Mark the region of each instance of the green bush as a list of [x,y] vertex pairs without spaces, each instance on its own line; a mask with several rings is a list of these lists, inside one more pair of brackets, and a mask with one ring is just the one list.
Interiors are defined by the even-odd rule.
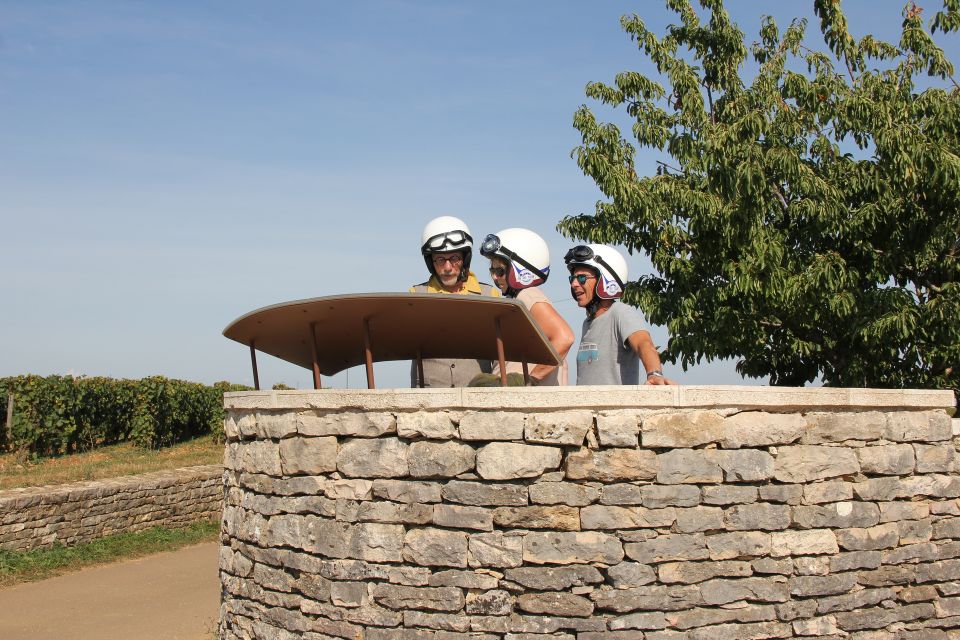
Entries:
[[2,437],[5,447],[28,451],[34,455],[54,455],[87,450],[100,446],[130,441],[140,446],[154,448],[169,445],[210,433],[222,438],[224,412],[222,406],[223,392],[250,388],[221,381],[211,386],[156,376],[135,380],[122,380],[100,377],[41,376],[28,375],[0,378],[0,419],[5,419],[8,392],[15,395],[11,440],[5,432]]

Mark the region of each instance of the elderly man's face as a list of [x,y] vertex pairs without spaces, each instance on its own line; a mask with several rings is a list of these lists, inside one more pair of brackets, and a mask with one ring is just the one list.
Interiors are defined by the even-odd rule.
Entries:
[[584,267],[576,267],[571,274],[572,279],[570,285],[572,295],[580,308],[586,307],[593,299],[595,295],[596,276],[591,269]]
[[445,252],[434,254],[432,260],[437,277],[443,287],[449,289],[458,289],[460,286],[459,276],[463,265],[463,256],[461,252]]

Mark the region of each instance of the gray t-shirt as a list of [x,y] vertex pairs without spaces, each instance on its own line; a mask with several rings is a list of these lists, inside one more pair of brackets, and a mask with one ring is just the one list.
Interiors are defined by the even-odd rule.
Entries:
[[620,302],[615,302],[608,310],[594,319],[586,319],[583,325],[582,336],[577,355],[577,385],[638,385],[640,378],[639,372],[640,364],[639,358],[627,342],[628,338],[635,332],[647,329],[638,312],[634,308]]

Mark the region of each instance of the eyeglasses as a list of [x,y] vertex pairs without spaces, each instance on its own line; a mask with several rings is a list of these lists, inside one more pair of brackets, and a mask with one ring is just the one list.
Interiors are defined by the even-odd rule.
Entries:
[[501,278],[505,277],[506,273],[506,269],[502,267],[490,267],[489,271],[491,275],[496,277]]
[[571,284],[576,280],[581,286],[584,286],[588,280],[596,279],[596,277],[591,275],[581,274],[574,275],[570,275],[568,279]]
[[447,257],[441,256],[434,256],[432,260],[433,264],[438,267],[448,262],[454,266],[460,265],[463,261],[463,257],[459,254],[455,254],[455,255]]

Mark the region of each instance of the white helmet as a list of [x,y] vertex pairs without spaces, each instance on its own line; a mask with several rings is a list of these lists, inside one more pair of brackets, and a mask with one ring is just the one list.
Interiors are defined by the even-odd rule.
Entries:
[[463,265],[461,269],[461,279],[465,280],[469,271],[472,254],[472,237],[466,224],[458,218],[451,216],[440,216],[428,222],[423,231],[421,251],[428,269],[432,275],[436,275],[432,254],[458,251],[463,254]]
[[506,261],[508,265],[507,277],[508,289],[518,290],[543,284],[547,280],[549,273],[549,250],[545,241],[533,231],[523,228],[509,228],[487,236],[480,248],[481,255],[488,258],[498,257]]
[[628,276],[628,271],[626,262],[622,255],[614,248],[606,245],[590,244],[592,245],[578,245],[568,251],[564,258],[568,270],[572,272],[576,266],[584,266],[596,272],[598,276],[595,291],[598,298],[605,299],[616,299],[622,297]]

